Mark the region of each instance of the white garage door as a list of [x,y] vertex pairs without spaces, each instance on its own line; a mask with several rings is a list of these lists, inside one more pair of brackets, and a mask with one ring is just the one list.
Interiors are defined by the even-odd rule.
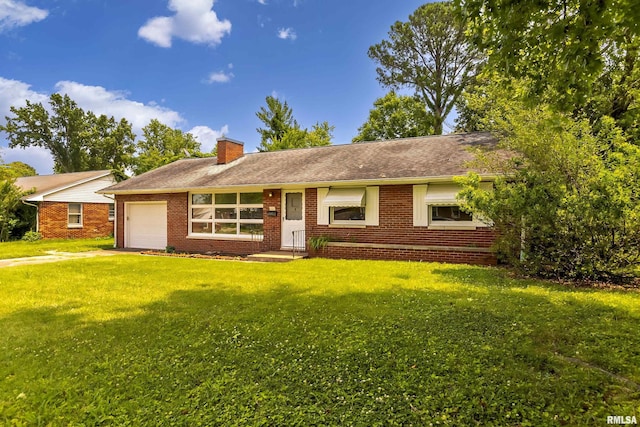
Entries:
[[164,203],[130,203],[126,204],[126,234],[125,247],[130,248],[157,249],[165,249],[167,245],[167,205]]

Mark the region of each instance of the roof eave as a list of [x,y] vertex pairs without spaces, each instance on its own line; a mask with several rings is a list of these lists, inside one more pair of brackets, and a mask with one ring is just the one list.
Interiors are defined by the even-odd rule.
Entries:
[[[462,176],[465,174],[457,174],[455,175],[449,175],[414,177],[390,178],[383,178],[352,180],[343,180],[299,182],[281,182],[257,184],[245,184],[202,186],[198,187],[184,187],[145,189],[121,190],[112,190],[106,189],[97,191],[98,194],[128,195],[143,194],[181,193],[211,189],[263,188],[266,189],[289,188],[298,188],[342,186],[360,186],[383,185],[418,184],[430,182],[451,182],[454,177]],[[479,173],[482,180],[492,181],[499,176],[496,174],[485,174]]]

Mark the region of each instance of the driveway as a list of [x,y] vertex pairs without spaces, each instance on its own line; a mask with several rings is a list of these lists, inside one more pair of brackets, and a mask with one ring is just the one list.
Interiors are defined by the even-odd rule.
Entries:
[[25,265],[40,264],[70,260],[75,259],[111,256],[124,253],[123,252],[104,250],[100,250],[94,251],[73,253],[67,252],[49,251],[45,252],[49,255],[8,259],[0,260],[0,268]]

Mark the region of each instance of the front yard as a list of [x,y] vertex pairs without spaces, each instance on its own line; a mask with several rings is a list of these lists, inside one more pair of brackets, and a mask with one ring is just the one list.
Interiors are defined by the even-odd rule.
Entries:
[[479,267],[393,262],[307,260],[284,264],[268,264],[124,255],[0,269],[0,425],[311,425],[606,425],[607,415],[640,416],[640,292],[580,290],[534,281],[511,280],[501,270]]

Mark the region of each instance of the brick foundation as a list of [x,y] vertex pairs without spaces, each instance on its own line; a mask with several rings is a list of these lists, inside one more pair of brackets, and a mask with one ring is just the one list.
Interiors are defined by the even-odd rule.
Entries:
[[87,238],[106,237],[113,234],[113,221],[109,221],[109,205],[104,203],[82,203],[82,228],[70,228],[68,225],[68,203],[64,202],[43,202],[39,204],[38,217],[38,228],[43,238],[50,239],[68,239]]

